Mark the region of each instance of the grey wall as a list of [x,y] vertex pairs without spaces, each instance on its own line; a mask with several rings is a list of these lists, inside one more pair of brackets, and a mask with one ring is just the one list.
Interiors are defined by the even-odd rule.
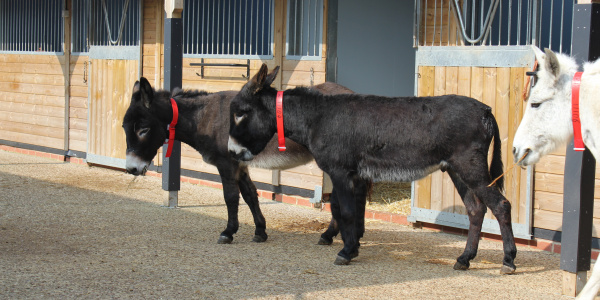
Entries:
[[415,50],[412,46],[413,42],[413,25],[414,1],[378,0],[339,0],[338,5],[337,60],[337,82],[350,88],[359,93],[389,96],[414,96],[415,68]]

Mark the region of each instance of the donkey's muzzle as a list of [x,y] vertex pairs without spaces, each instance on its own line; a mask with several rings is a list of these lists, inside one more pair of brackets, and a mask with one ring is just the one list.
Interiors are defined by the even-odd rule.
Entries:
[[254,156],[255,155],[252,155],[250,151],[246,150],[239,152],[232,151],[230,150],[229,152],[232,157],[236,160],[241,161],[249,161],[253,160]]
[[524,150],[514,147],[512,150],[514,160],[515,164],[522,166],[527,166],[527,162],[525,160],[527,156],[531,153],[531,149],[528,148]]
[[249,161],[253,159],[254,155],[245,147],[238,143],[235,139],[230,136],[228,142],[228,149],[231,156],[235,159],[239,161]]
[[127,173],[137,176],[140,175],[145,175],[146,172],[150,163],[145,161],[136,155],[132,152],[128,152],[126,156],[126,166],[125,166]]
[[126,169],[127,173],[137,176],[140,175],[145,175],[145,174],[147,171],[147,167],[143,167],[141,170],[135,167],[131,167]]

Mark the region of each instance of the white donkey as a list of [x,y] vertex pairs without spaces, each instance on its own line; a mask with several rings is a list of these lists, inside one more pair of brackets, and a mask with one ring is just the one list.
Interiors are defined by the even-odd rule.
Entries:
[[[530,94],[524,116],[515,135],[513,143],[513,154],[516,162],[525,156],[519,164],[525,166],[537,163],[541,157],[553,151],[573,138],[573,130],[571,110],[571,85],[574,74],[579,70],[574,58],[561,54],[556,54],[547,49],[543,52],[534,46],[534,50],[539,66],[537,73],[537,81]],[[583,141],[597,160],[600,160],[600,59],[593,63],[586,63],[581,81],[580,96],[580,118],[582,130]],[[593,299],[600,288],[600,260],[595,265],[589,280],[576,299]]]

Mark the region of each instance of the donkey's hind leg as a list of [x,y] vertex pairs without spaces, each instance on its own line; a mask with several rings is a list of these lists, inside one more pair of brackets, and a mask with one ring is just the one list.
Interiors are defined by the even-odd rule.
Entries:
[[266,233],[266,222],[259,205],[258,197],[256,188],[249,176],[248,172],[247,167],[240,167],[238,170],[238,184],[244,200],[247,204],[253,216],[255,225],[255,235],[251,241],[258,242],[265,242],[269,236]]
[[[481,157],[479,163],[471,157],[465,158],[464,163],[459,165],[455,165],[453,169],[464,184],[469,187],[473,194],[474,203],[479,207],[481,202],[490,209],[498,221],[503,242],[504,254],[503,265],[501,269],[501,274],[512,274],[517,269],[513,262],[517,251],[512,230],[511,217],[511,203],[504,197],[496,186],[487,187],[491,181],[487,166],[487,157]],[[469,198],[467,194],[463,199],[466,206]],[[471,237],[471,230],[469,230],[469,237]],[[481,228],[476,229],[480,232]]]
[[503,241],[504,254],[503,265],[501,269],[501,274],[513,274],[516,269],[514,262],[516,256],[517,250],[514,239],[511,220],[511,204],[501,193],[496,186],[488,187],[486,185],[475,189],[475,194],[489,207],[499,223],[500,230]]
[[483,221],[487,208],[474,194],[454,172],[453,170],[449,169],[448,172],[454,184],[466,207],[470,224],[469,225],[467,243],[463,253],[458,257],[454,267],[455,270],[466,270],[470,267],[470,262],[477,255],[478,247]]

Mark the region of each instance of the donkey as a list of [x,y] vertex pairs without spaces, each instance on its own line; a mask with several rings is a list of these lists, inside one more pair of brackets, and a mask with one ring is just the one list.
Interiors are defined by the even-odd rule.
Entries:
[[[514,259],[517,251],[511,225],[511,205],[502,194],[503,180],[498,180],[496,185],[488,187],[494,178],[502,174],[501,145],[497,123],[490,107],[472,98],[454,95],[435,97],[404,97],[392,98],[354,94],[326,95],[302,87],[284,91],[282,113],[285,136],[308,149],[321,169],[331,177],[335,194],[331,204],[333,216],[338,222],[344,245],[333,263],[340,265],[348,264],[357,255],[363,230],[364,215],[360,211],[364,206],[368,181],[411,181],[419,179],[439,169],[448,172],[468,211],[470,226],[466,248],[455,264],[454,269],[466,270],[476,255],[486,206],[490,208],[499,222],[504,245],[504,257],[501,273],[508,274],[515,272]],[[229,149],[236,158],[250,161],[265,148],[277,129],[275,100],[277,91],[270,86],[272,79],[265,64],[231,101]],[[492,139],[494,143],[491,165],[488,169],[488,152]]]
[[[134,86],[130,105],[124,117],[123,122],[127,142],[126,165],[127,172],[136,175],[144,175],[153,158],[168,136],[167,126],[171,121],[173,114],[169,98],[173,97],[179,108],[179,120],[176,126],[176,139],[188,144],[200,153],[204,161],[217,167],[223,186],[223,191],[228,213],[227,228],[219,235],[218,244],[230,244],[239,227],[238,216],[239,192],[251,210],[256,228],[253,242],[263,242],[267,240],[265,219],[260,209],[256,189],[248,173],[248,164],[239,162],[231,158],[227,148],[229,121],[228,109],[236,91],[227,91],[209,94],[205,92],[176,90],[171,93],[164,90],[155,91],[143,76]],[[288,151],[280,152],[276,150],[277,138],[272,141],[272,151],[266,151],[253,161],[252,166],[271,169],[286,169],[301,165],[312,161],[312,156],[305,147],[288,140]],[[314,87],[326,93],[353,93],[349,89],[334,83],[325,83]],[[318,244],[331,243],[339,231],[336,222],[332,219],[329,228],[323,234]]]
[[[547,48],[543,53],[538,47],[533,47],[539,68],[536,74],[537,80],[531,91],[523,118],[517,130],[513,143],[513,153],[515,161],[524,166],[532,165],[538,162],[540,158],[564,145],[573,138],[571,107],[572,80],[574,75],[578,70],[578,66],[574,59],[563,54],[556,54]],[[600,150],[596,144],[600,144],[600,104],[597,100],[600,93],[600,59],[592,63],[585,63],[581,81],[579,106],[582,137],[585,145],[598,161],[600,158]],[[600,288],[600,262],[596,262],[591,277],[577,298],[582,299],[593,299]]]

